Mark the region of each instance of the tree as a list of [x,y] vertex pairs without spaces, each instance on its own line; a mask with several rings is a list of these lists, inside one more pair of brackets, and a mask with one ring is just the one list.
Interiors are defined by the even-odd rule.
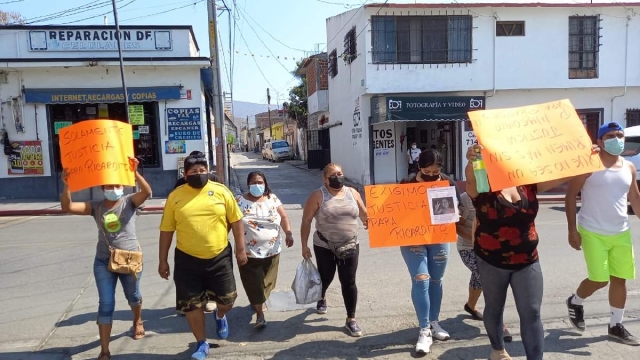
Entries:
[[4,11],[0,10],[0,26],[6,25],[23,24],[24,24],[25,20],[23,16],[20,14],[16,12],[12,12]]
[[[293,72],[294,75],[299,79],[300,83],[289,91],[289,102],[283,104],[283,107],[287,109],[290,118],[295,118],[300,128],[306,129],[308,124],[307,91],[307,80],[305,76],[301,76]],[[296,68],[297,68],[301,65],[298,61]]]

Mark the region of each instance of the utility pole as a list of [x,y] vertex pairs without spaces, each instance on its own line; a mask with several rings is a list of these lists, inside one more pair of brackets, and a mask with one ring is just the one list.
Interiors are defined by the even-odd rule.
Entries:
[[229,167],[228,148],[226,143],[223,101],[221,88],[220,65],[217,42],[217,9],[215,0],[207,0],[207,4],[209,28],[209,42],[212,73],[213,96],[212,100],[212,104],[214,111],[214,136],[218,139],[216,147],[216,170],[218,175],[221,176],[224,184],[229,185]]
[[271,102],[270,104],[271,99],[270,92],[269,88],[267,88],[267,92],[268,108],[268,112],[269,130],[270,130],[269,133],[270,139],[273,139],[272,129],[271,112],[271,106],[270,108]]
[[120,31],[117,11],[116,0],[112,0],[112,4],[113,10],[116,35],[118,49],[121,78],[122,85],[124,97],[125,109],[126,118],[128,123],[130,123],[128,93],[126,83],[124,65],[123,61],[122,46],[121,42],[122,38]]

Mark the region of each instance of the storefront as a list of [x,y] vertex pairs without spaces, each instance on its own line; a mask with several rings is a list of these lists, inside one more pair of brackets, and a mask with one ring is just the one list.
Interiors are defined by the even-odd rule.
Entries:
[[408,174],[407,150],[414,141],[420,149],[437,149],[443,155],[443,172],[457,179],[462,179],[463,166],[462,162],[466,149],[475,140],[467,112],[485,109],[485,96],[449,96],[427,97],[391,96],[379,96],[371,98],[371,137],[370,158],[372,159],[373,177],[374,183],[387,183],[398,182]]
[[[56,29],[25,26],[7,28],[18,35],[10,39],[29,42],[28,51],[8,51],[14,58],[0,59],[0,63],[6,62],[11,70],[0,69],[0,89],[0,109],[4,118],[0,130],[5,148],[5,156],[0,156],[0,199],[33,199],[50,200],[57,199],[62,188],[61,176],[62,170],[58,137],[60,129],[86,120],[107,119],[127,122],[127,117],[117,57],[110,40],[91,41],[81,38],[72,46],[34,46],[38,34],[59,33]],[[132,125],[135,155],[140,161],[140,170],[152,186],[154,197],[164,197],[171,191],[178,176],[179,164],[188,153],[197,150],[215,158],[210,150],[211,132],[205,99],[206,73],[202,69],[210,64],[208,59],[200,57],[191,27],[160,27],[124,28],[125,50],[125,73],[127,84],[129,121]],[[83,201],[103,197],[99,188],[74,193],[74,200]],[[108,27],[64,27],[64,31],[82,34],[94,31],[109,32]],[[11,42],[8,36],[0,36],[0,47],[9,49],[19,45]],[[147,34],[151,39],[132,36],[126,34]],[[127,58],[133,51],[137,57]],[[169,43],[160,43],[168,37]]]

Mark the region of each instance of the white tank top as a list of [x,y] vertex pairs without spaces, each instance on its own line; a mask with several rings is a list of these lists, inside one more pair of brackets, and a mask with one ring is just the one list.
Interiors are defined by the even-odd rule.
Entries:
[[627,161],[623,160],[622,167],[617,169],[608,169],[596,172],[587,178],[581,190],[581,208],[578,215],[578,224],[589,231],[603,235],[615,235],[629,230],[629,224],[627,208],[627,197],[632,181],[632,175]]

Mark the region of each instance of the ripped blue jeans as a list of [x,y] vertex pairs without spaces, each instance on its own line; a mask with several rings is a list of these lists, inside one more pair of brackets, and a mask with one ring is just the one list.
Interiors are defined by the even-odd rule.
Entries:
[[405,246],[401,247],[401,252],[410,274],[412,281],[412,300],[418,320],[420,328],[428,328],[430,321],[438,321],[440,312],[443,293],[442,288],[442,281],[448,261],[450,247],[447,242],[446,244],[421,245],[417,246]]

